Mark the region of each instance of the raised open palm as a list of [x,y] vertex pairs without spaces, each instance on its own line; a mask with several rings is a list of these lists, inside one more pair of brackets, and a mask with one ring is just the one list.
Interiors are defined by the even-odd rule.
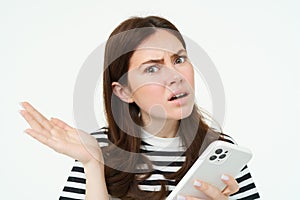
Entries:
[[49,120],[40,113],[31,105],[27,102],[22,102],[21,104],[24,109],[20,111],[21,114],[31,127],[30,129],[26,129],[25,132],[40,142],[58,152],[66,155],[81,162],[81,163],[86,164],[91,161],[98,161],[103,163],[103,159],[101,150],[96,139],[92,136],[80,130],[74,128],[68,125],[64,122],[56,118],[52,118]]

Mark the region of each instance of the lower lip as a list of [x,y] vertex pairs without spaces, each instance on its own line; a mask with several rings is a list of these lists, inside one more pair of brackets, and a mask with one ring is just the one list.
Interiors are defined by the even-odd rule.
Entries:
[[188,97],[187,99],[188,95],[187,94],[187,96],[177,99],[170,101],[168,102],[181,106],[179,105],[183,105],[187,103],[188,101]]

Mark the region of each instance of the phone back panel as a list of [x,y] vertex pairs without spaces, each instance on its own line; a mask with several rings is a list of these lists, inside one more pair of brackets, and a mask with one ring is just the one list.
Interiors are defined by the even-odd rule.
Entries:
[[178,194],[183,195],[187,195],[196,197],[201,198],[207,198],[207,196],[202,193],[193,186],[193,182],[197,179],[202,180],[213,185],[218,188],[222,191],[226,185],[222,182],[221,177],[224,173],[230,175],[234,177],[238,175],[241,170],[247,163],[251,159],[252,155],[251,151],[249,149],[242,147],[226,142],[217,140],[211,143],[198,159],[171,193],[166,200],[171,200],[176,199]]

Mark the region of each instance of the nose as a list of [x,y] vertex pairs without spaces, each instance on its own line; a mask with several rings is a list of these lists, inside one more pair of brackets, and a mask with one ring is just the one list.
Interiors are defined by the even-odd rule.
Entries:
[[172,61],[170,54],[170,52],[164,52],[164,56],[165,68],[166,69],[165,74],[166,77],[165,82],[166,80],[165,84],[168,86],[180,84],[183,80],[183,78],[180,73],[176,71],[174,67],[174,63]]
[[166,83],[167,86],[176,85],[177,85],[181,83],[182,83],[183,79],[181,75],[175,70],[174,69],[170,69],[167,76]]

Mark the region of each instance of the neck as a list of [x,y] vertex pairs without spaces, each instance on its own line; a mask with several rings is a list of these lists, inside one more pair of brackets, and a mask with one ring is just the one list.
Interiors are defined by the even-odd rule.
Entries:
[[177,120],[172,119],[168,119],[156,118],[152,116],[151,117],[149,116],[142,115],[142,119],[145,125],[143,128],[149,133],[158,137],[166,138],[170,138],[175,137],[178,129],[179,121]]

